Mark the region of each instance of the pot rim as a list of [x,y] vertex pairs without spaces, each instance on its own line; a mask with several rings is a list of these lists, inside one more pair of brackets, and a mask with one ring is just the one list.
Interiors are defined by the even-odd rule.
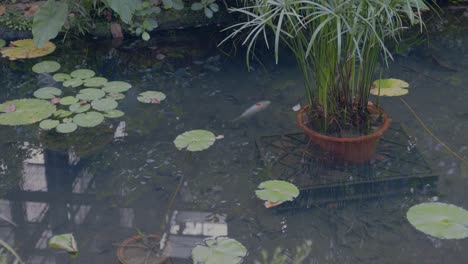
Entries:
[[[124,256],[125,247],[133,242],[137,241],[143,238],[143,237],[147,237],[154,238],[160,240],[161,238],[161,236],[157,234],[150,234],[146,235],[136,235],[132,237],[130,237],[123,241],[119,246],[117,250],[117,254],[116,254],[119,261],[119,263],[125,264],[127,263],[125,260]],[[163,263],[169,258],[163,256],[161,258],[159,263]]]

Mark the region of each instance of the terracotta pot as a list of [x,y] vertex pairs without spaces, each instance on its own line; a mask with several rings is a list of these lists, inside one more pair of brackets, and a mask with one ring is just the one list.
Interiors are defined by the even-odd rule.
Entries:
[[311,141],[320,147],[322,151],[324,151],[337,161],[343,161],[357,164],[366,162],[372,157],[376,150],[377,145],[382,134],[389,128],[391,120],[388,115],[384,110],[373,105],[369,105],[368,110],[372,113],[377,113],[380,111],[384,117],[384,123],[375,131],[371,134],[350,138],[340,138],[321,134],[311,129],[304,123],[304,119],[310,106],[303,107],[297,114],[297,122],[300,128],[303,129]]
[[[118,259],[120,264],[135,264],[140,263],[142,264],[146,262],[143,261],[139,263],[136,259],[135,261],[129,261],[132,257],[128,255],[127,251],[130,250],[135,249],[140,250],[143,254],[144,250],[137,247],[132,247],[132,244],[136,244],[137,243],[145,237],[156,241],[160,241],[161,237],[159,235],[153,234],[149,234],[151,235],[136,235],[138,236],[131,237],[122,242],[122,244],[118,247],[117,254]],[[158,259],[152,259],[150,258],[147,263],[152,264],[163,264],[167,263],[168,259],[170,258],[163,256],[161,257],[156,258]],[[143,257],[143,258],[147,256],[145,252]]]

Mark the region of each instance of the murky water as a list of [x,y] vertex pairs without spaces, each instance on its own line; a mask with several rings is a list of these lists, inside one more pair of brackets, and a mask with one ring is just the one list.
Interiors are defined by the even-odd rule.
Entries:
[[[242,56],[230,57],[205,40],[216,39],[216,34],[195,32],[194,36],[165,36],[147,43],[129,40],[122,43],[69,41],[47,58],[61,62],[64,71],[88,67],[107,79],[129,81],[133,86],[119,107],[126,115],[97,128],[83,129],[66,137],[39,131],[37,125],[17,127],[0,127],[0,214],[12,220],[17,226],[2,222],[0,228],[0,238],[14,246],[28,263],[117,263],[116,251],[120,243],[140,230],[147,234],[161,234],[169,229],[166,219],[176,211],[180,214],[185,211],[212,214],[207,221],[220,213],[227,216],[218,229],[243,243],[250,250],[246,263],[259,259],[262,249],[271,253],[279,246],[288,254],[307,241],[311,241],[311,252],[305,263],[464,263],[468,259],[467,240],[441,240],[431,238],[415,230],[406,220],[406,209],[417,203],[436,199],[468,208],[467,168],[451,155],[423,129],[405,105],[398,99],[385,98],[381,101],[394,122],[400,122],[439,179],[437,189],[430,194],[413,191],[408,185],[402,194],[346,203],[329,203],[324,206],[284,212],[265,209],[254,194],[257,184],[273,174],[261,161],[255,142],[257,137],[298,132],[292,106],[299,102],[303,93],[300,75],[293,62],[285,56],[279,65],[253,63],[253,71],[247,72]],[[448,23],[431,27],[430,41],[397,57],[383,76],[404,79],[411,84],[410,93],[404,98],[430,129],[464,158],[468,158],[468,89],[468,22],[460,18],[454,18]],[[51,84],[49,79],[31,72],[30,68],[39,60],[9,62],[1,59],[0,101],[30,97],[35,89]],[[191,129],[206,129],[224,137],[207,150],[189,155],[176,149],[172,142],[177,135]],[[48,248],[47,241],[52,235],[72,232],[78,241],[79,253],[76,259]],[[271,100],[272,106],[250,119],[236,124],[230,122],[249,106],[261,100]],[[146,90],[155,90],[165,92],[168,98],[159,105],[140,104],[136,99],[137,94]],[[188,245],[205,232],[193,228],[192,232],[178,237]],[[171,199],[181,180],[182,184],[173,204]],[[163,60],[157,59],[158,53],[166,56]]]

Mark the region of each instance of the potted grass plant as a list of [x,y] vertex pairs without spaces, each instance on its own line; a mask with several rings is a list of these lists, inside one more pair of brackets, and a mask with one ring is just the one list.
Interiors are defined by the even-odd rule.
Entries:
[[338,160],[360,163],[369,160],[375,151],[379,138],[390,125],[390,119],[383,109],[369,102],[370,93],[379,60],[386,64],[393,57],[386,45],[389,41],[398,42],[402,31],[409,26],[416,25],[424,29],[421,12],[430,8],[422,0],[245,0],[242,7],[229,9],[233,12],[239,13],[246,19],[225,29],[233,32],[224,40],[240,37],[244,38],[242,44],[247,46],[247,64],[253,55],[258,39],[264,41],[267,47],[273,46],[276,63],[278,63],[280,46],[286,47],[292,52],[303,75],[307,105],[298,112],[297,119],[298,124],[315,144]]

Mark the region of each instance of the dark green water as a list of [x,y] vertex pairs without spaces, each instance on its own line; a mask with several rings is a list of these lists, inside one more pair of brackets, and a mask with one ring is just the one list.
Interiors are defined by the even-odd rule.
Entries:
[[[228,235],[243,243],[250,252],[245,263],[253,263],[263,249],[271,252],[277,247],[285,248],[285,254],[306,241],[312,242],[310,255],[304,263],[466,263],[468,240],[443,240],[431,238],[414,229],[406,220],[406,210],[414,204],[435,199],[468,208],[468,169],[451,155],[423,129],[399,99],[382,99],[383,106],[391,116],[405,127],[411,139],[439,177],[436,196],[408,192],[396,196],[352,202],[339,207],[311,208],[297,212],[280,213],[265,209],[254,194],[255,187],[271,173],[260,161],[255,145],[255,138],[266,135],[296,132],[295,115],[291,108],[302,97],[303,91],[299,72],[286,57],[279,66],[253,64],[253,71],[247,72],[242,56],[228,57],[206,39],[216,40],[216,34],[197,32],[189,35],[167,36],[147,43],[129,40],[117,45],[110,42],[74,40],[58,45],[58,50],[47,58],[61,63],[64,71],[71,71],[76,68],[90,68],[107,79],[129,81],[133,86],[119,106],[127,115],[97,128],[83,129],[68,137],[41,132],[36,125],[17,127],[0,126],[0,213],[17,224],[16,228],[3,221],[0,227],[0,238],[12,244],[28,263],[117,263],[116,253],[118,244],[137,233],[136,228],[147,234],[156,233],[162,234],[171,198],[182,176],[183,184],[170,211],[197,211],[227,215]],[[462,18],[454,18],[450,22],[431,27],[430,41],[397,57],[384,72],[384,77],[400,78],[411,83],[410,93],[404,97],[431,130],[463,157],[468,159],[468,88],[468,21]],[[38,76],[29,69],[42,59],[12,62],[1,59],[0,101],[30,97],[35,89],[53,84],[46,76]],[[206,129],[224,137],[206,151],[194,153],[189,157],[175,148],[172,142],[177,135],[192,129]],[[76,260],[47,247],[47,241],[52,235],[71,232],[75,235],[80,252]],[[273,101],[269,108],[250,119],[235,125],[230,122],[251,105],[262,100]],[[148,89],[166,93],[167,99],[158,105],[141,104],[136,99],[137,94]],[[118,125],[125,128],[125,135],[115,136]],[[165,54],[164,60],[156,59],[157,54]]]

